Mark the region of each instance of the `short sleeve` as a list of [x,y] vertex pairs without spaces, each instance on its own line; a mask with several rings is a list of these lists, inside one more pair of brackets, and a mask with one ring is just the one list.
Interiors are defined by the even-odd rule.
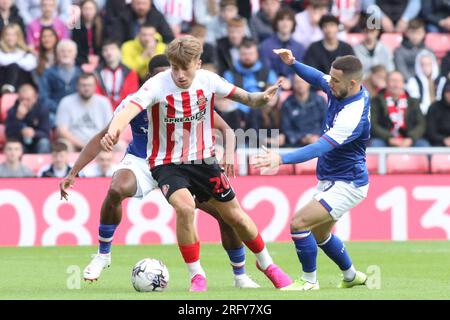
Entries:
[[348,143],[354,140],[360,136],[362,132],[363,126],[364,99],[360,99],[346,106],[336,117],[333,127],[328,130],[323,136],[323,138],[335,147],[341,145]]
[[214,92],[220,97],[224,97],[228,98],[229,97],[233,94],[237,87],[233,84],[229,82],[224,78],[214,73],[210,72],[208,72],[212,92]]
[[141,110],[145,110],[148,106],[152,106],[157,102],[160,89],[157,80],[161,78],[156,76],[146,81],[142,86],[132,97],[129,102],[138,106]]

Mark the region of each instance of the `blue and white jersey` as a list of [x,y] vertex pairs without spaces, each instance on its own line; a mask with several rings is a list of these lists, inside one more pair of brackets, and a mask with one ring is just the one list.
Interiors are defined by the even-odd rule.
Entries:
[[[132,134],[133,139],[127,147],[126,154],[131,154],[135,156],[143,159],[147,159],[148,130],[149,121],[148,119],[147,110],[144,110],[135,117],[130,123]],[[119,105],[114,112],[114,115],[121,111],[130,101],[133,95],[129,95]]]
[[370,137],[370,96],[367,90],[363,86],[356,95],[340,100],[333,96],[329,83],[330,77],[317,70],[302,64],[296,62],[295,69],[300,76],[312,85],[321,87],[326,93],[328,97],[328,108],[324,125],[324,133],[322,138],[332,145],[333,149],[325,153],[318,158],[317,168],[316,173],[319,180],[340,181],[353,182],[357,188],[368,184],[368,173],[366,165],[366,146]]

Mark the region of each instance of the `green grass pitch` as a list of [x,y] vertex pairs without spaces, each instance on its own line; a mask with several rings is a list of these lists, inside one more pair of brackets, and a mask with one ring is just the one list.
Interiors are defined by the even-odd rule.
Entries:
[[[90,259],[90,254],[97,252],[95,247],[0,248],[0,299],[163,299],[167,300],[212,299],[232,299],[236,300],[255,299],[262,300],[285,299],[450,299],[450,243],[446,241],[431,241],[429,242],[348,242],[347,247],[357,268],[365,272],[369,266],[376,266],[380,272],[379,289],[370,289],[363,287],[348,289],[337,289],[336,286],[340,279],[340,273],[336,266],[319,250],[318,263],[318,274],[321,290],[313,292],[280,292],[273,288],[268,280],[256,269],[254,256],[247,251],[247,273],[262,286],[258,289],[237,289],[232,286],[232,272],[226,255],[221,246],[217,244],[203,244],[201,251],[201,262],[207,273],[208,285],[208,293],[187,293],[188,283],[187,270],[175,245],[113,246],[112,266],[104,272],[98,282],[92,283],[81,282],[80,289],[69,289],[67,283],[76,284],[76,269],[82,270]],[[136,262],[147,257],[161,259],[169,268],[170,278],[168,291],[160,293],[139,293],[134,291],[130,281],[131,269]],[[271,243],[268,247],[276,263],[293,277],[300,276],[300,266],[292,243]]]

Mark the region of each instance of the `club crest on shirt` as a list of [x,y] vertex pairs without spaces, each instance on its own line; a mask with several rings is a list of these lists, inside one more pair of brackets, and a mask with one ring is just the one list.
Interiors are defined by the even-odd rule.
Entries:
[[171,185],[166,185],[168,184],[164,185],[163,185],[161,189],[161,190],[164,195],[165,196],[166,196],[169,190],[170,186]]
[[200,108],[201,109],[205,108],[206,104],[207,104],[208,100],[203,93],[203,92],[199,94],[198,99],[196,103]]

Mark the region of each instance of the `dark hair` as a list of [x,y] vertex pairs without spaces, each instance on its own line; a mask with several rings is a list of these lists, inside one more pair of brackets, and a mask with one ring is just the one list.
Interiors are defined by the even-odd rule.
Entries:
[[274,32],[278,32],[278,23],[279,21],[284,19],[287,18],[293,22],[293,28],[291,31],[291,33],[295,30],[296,26],[295,13],[292,9],[288,8],[283,8],[278,11],[277,12],[273,20],[272,25]]
[[347,56],[342,56],[335,59],[336,60],[332,63],[332,67],[335,69],[340,70],[343,72],[344,76],[354,76],[359,80],[361,80],[363,72],[363,66],[361,62],[356,56],[350,55],[345,55]]
[[[81,11],[84,5],[89,2],[93,3],[96,9],[96,15],[93,22],[95,26],[95,35],[94,33],[95,41],[96,45],[101,46],[102,41],[103,37],[103,22],[101,17],[99,13],[98,3],[94,0],[82,0],[79,6]],[[80,19],[82,24],[84,24],[84,20],[81,14],[80,15]]]
[[239,49],[244,48],[250,48],[255,46],[256,47],[257,47],[257,43],[254,39],[245,37],[247,38],[244,38],[239,46]]
[[330,14],[325,14],[327,15],[323,15],[319,21],[319,26],[322,30],[324,26],[324,25],[328,23],[333,23],[339,26],[340,22],[338,17],[335,16]]
[[84,72],[80,74],[78,80],[77,79],[78,84],[81,80],[83,80],[93,77],[95,79],[96,79],[96,75],[94,73],[90,72],[86,73],[87,72]]
[[410,30],[412,30],[425,29],[425,25],[424,21],[418,18],[417,18],[409,21],[407,29]]
[[58,140],[52,143],[52,145],[51,150],[52,148],[52,152],[59,152],[68,151],[68,147],[66,143],[62,141]]
[[151,21],[147,21],[145,22],[140,26],[139,30],[140,30],[144,28],[154,28],[156,31],[156,28],[154,24],[155,23],[149,22]]
[[170,63],[166,55],[162,54],[158,54],[160,55],[155,55],[149,62],[148,67],[148,71],[146,79],[147,81],[150,77],[154,76],[155,69],[163,67],[170,67]]
[[53,54],[56,59],[56,48],[59,41],[59,38],[57,33],[55,29],[51,26],[43,26],[40,33],[39,40],[39,47],[38,64],[36,68],[38,75],[40,75],[45,71],[47,67],[46,65],[48,61],[45,48],[43,47],[42,40],[45,31],[50,31],[56,39],[56,41],[55,45],[53,49]]
[[8,138],[5,142],[5,146],[10,143],[19,143],[23,148],[22,141],[21,143],[20,139],[12,137]]
[[107,39],[105,39],[102,44],[102,47],[104,47],[108,45],[114,45],[118,47],[120,50],[121,46],[120,43],[117,39],[111,38]]

